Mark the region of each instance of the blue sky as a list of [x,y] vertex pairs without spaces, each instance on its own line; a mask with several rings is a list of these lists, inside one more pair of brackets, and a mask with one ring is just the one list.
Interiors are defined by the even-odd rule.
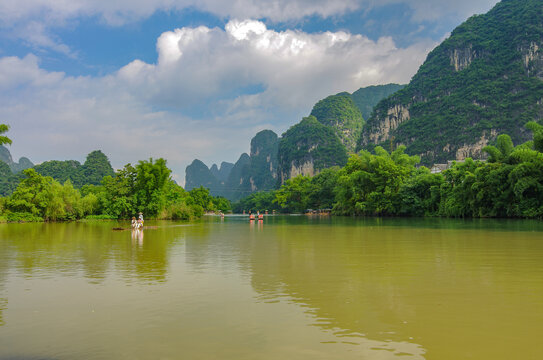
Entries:
[[321,98],[342,91],[352,92],[363,86],[393,82],[406,84],[422,63],[428,52],[469,16],[488,11],[496,0],[465,1],[427,0],[289,0],[237,0],[230,2],[215,0],[111,0],[104,2],[89,0],[22,0],[18,2],[0,2],[0,119],[11,126],[9,135],[14,142],[10,149],[14,157],[26,156],[35,162],[70,159],[83,161],[87,153],[95,149],[103,149],[116,169],[140,159],[164,157],[174,172],[174,178],[182,184],[186,166],[196,157],[209,165],[223,161],[234,162],[242,152],[248,151],[250,139],[257,131],[268,128],[280,134],[310,112],[312,105]]

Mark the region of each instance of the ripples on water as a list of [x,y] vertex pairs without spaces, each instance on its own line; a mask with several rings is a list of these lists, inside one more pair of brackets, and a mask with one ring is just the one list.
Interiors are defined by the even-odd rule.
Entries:
[[158,222],[158,228],[134,234],[129,231],[111,231],[113,227],[127,225],[106,222],[57,224],[0,224],[0,359],[278,359],[397,359],[538,359],[535,346],[543,329],[543,226],[540,222],[479,220],[311,218],[303,217],[267,217],[263,223],[248,223],[242,217],[210,218],[194,224]]

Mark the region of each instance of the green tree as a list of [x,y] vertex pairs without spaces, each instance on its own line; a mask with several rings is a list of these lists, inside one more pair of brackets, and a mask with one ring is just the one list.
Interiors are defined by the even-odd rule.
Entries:
[[404,153],[406,147],[400,146],[390,154],[381,147],[375,147],[375,155],[364,150],[357,154],[352,155],[346,165],[339,173],[336,195],[337,202],[334,208],[334,212],[339,214],[378,215],[392,215],[397,213],[397,198],[399,190],[404,183],[415,171],[414,165],[420,160],[418,156],[410,156]]
[[443,174],[431,174],[429,170],[425,167],[421,167],[410,177],[402,184],[398,193],[398,215],[407,216],[429,216],[438,214],[440,201],[440,188],[444,180]]
[[481,150],[489,155],[488,162],[503,162],[507,160],[512,151],[514,147],[513,143],[510,136],[505,134],[497,136],[497,146],[486,146]]
[[107,176],[102,179],[103,191],[99,192],[99,197],[104,214],[118,218],[128,218],[134,215],[136,211],[134,195],[135,184],[137,175],[136,170],[131,164],[127,164],[124,168],[116,172],[115,177]]
[[156,217],[159,213],[166,205],[166,187],[171,180],[170,178],[171,170],[166,167],[166,160],[160,158],[155,161],[151,159],[148,161],[139,161],[135,168],[136,172],[136,177],[134,185],[134,199],[138,211],[142,211],[147,216]]
[[9,132],[9,125],[4,124],[0,124],[0,145],[8,144],[12,144],[12,140],[8,137],[4,135],[8,130]]
[[309,199],[311,191],[311,177],[300,175],[294,178],[289,179],[276,191],[275,195],[276,199],[275,200],[285,212],[298,213],[305,211],[308,207],[310,199]]
[[85,163],[82,165],[81,170],[83,181],[84,183],[80,185],[88,184],[99,185],[105,176],[113,176],[114,172],[109,160],[106,155],[99,150],[95,150],[88,154]]
[[308,208],[315,209],[332,209],[335,203],[335,191],[337,184],[339,169],[339,167],[332,167],[321,171],[320,173],[311,178],[311,187],[308,196]]
[[45,177],[36,172],[34,169],[28,169],[23,171],[26,178],[22,180],[17,188],[10,198],[7,203],[7,209],[15,213],[26,213],[32,216],[41,218],[47,221],[52,221],[74,219],[78,218],[81,214],[79,207],[79,193],[73,188],[69,182],[63,186],[50,177]]
[[205,211],[214,211],[216,210],[215,206],[213,202],[213,198],[210,194],[209,189],[200,186],[189,191],[189,194],[194,204],[201,207]]

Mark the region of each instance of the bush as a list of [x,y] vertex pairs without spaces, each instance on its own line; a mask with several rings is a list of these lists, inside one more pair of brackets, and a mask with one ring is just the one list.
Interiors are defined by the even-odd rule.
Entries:
[[45,220],[41,217],[37,216],[30,213],[22,212],[11,212],[7,213],[6,218],[8,222],[42,222]]

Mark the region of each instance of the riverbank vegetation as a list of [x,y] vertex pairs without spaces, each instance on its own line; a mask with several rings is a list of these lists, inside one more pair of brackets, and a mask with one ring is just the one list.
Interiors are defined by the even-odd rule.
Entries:
[[400,146],[390,153],[381,147],[375,147],[373,154],[366,150],[351,155],[345,167],[326,169],[314,177],[300,176],[287,180],[277,191],[254,194],[234,205],[234,210],[253,210],[276,209],[283,212],[303,212],[309,209],[331,209],[335,215],[392,216],[496,217],[543,218],[543,126],[531,121],[526,127],[533,132],[533,140],[515,147],[509,135],[499,135],[495,144],[482,149],[489,155],[487,161],[475,161],[469,158],[462,162],[457,162],[441,173],[432,173],[425,167],[416,167],[420,157],[405,155],[405,146]]
[[128,219],[142,211],[146,218],[167,219],[192,219],[202,216],[205,212],[226,211],[230,210],[230,203],[224,198],[212,197],[207,189],[199,188],[186,191],[172,180],[164,159],[140,161],[134,166],[128,164],[124,168],[102,178],[98,185],[92,183],[83,185],[78,190],[69,178],[62,184],[49,176],[44,176],[34,169],[24,170],[22,178],[13,193],[9,196],[0,198],[0,216],[5,221],[62,221],[84,219]]

